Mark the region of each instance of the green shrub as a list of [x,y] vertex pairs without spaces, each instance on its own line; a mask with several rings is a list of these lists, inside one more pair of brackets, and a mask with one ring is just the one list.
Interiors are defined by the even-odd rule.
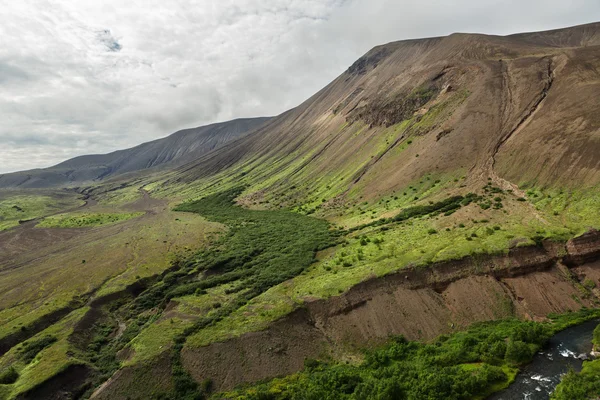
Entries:
[[201,383],[200,388],[202,392],[207,394],[212,392],[213,391],[214,383],[212,379],[208,378],[206,379],[204,379]]
[[409,207],[403,210],[392,219],[395,221],[401,221],[434,213],[449,212],[447,211],[455,210],[461,207],[461,203],[465,198],[462,196],[455,196],[432,204]]
[[0,384],[11,384],[17,381],[19,377],[19,374],[12,366],[0,372]]
[[505,356],[506,361],[519,365],[524,363],[530,360],[533,355],[531,350],[527,343],[523,342],[519,340],[510,340],[507,345]]
[[594,329],[593,334],[593,343],[596,348],[600,350],[600,324]]
[[479,205],[481,208],[485,210],[490,208],[493,205],[488,201],[483,201],[485,202],[480,202]]
[[590,290],[595,288],[596,287],[596,283],[592,280],[588,278],[586,278],[583,282],[583,286]]
[[[552,400],[583,400],[597,398],[600,396],[600,367],[597,360],[590,363],[585,363],[583,372],[579,374],[570,369],[562,378],[560,383],[552,394],[551,397]],[[592,369],[591,365],[595,366]]]
[[40,338],[26,342],[25,342],[22,348],[18,352],[20,359],[26,363],[30,363],[35,358],[37,354],[57,341],[56,337],[50,336],[44,336]]

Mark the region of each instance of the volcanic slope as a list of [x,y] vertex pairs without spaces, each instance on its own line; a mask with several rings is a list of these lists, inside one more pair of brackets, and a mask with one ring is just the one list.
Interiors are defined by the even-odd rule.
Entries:
[[254,133],[182,168],[165,182],[166,190],[204,193],[205,189],[216,190],[241,182],[248,185],[247,198],[278,206],[315,208],[325,199],[324,208],[359,199],[372,200],[403,191],[428,173],[440,180],[459,178],[460,184],[451,189],[479,188],[491,181],[495,186],[521,193],[516,186],[592,188],[600,183],[600,129],[599,66],[600,24],[596,23],[567,29],[502,37],[460,33],[444,37],[396,42],[374,48],[356,62],[328,86],[296,108],[275,118]]
[[137,171],[160,166],[165,167],[172,167],[189,162],[217,148],[230,141],[241,137],[266,122],[269,118],[246,118],[178,131],[164,138],[145,143],[129,149],[117,151],[107,154],[81,156],[68,160],[49,168],[32,170],[0,175],[0,188],[16,187],[23,188],[40,188],[72,186],[102,180],[129,172]]

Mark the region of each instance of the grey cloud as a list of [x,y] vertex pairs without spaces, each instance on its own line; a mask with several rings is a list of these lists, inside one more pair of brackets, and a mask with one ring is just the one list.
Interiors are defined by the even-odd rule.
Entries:
[[24,70],[16,66],[0,61],[0,84],[8,83],[12,83],[24,80],[31,79],[30,75]]
[[117,52],[121,50],[122,48],[121,44],[113,37],[110,30],[105,29],[98,32],[97,35],[98,40],[104,45],[105,45],[108,51]]
[[185,0],[170,2],[155,0],[106,1],[22,0],[2,7],[0,31],[0,145],[2,149],[0,172],[51,165],[77,155],[115,150],[166,135],[179,129],[239,117],[275,115],[297,105],[323,87],[374,45],[401,39],[443,35],[457,31],[499,34],[555,28],[600,20],[600,3],[596,0],[533,0],[529,1],[467,0],[444,2],[436,0]]
[[55,141],[51,138],[47,137],[37,134],[22,134],[16,135],[8,133],[8,134],[4,133],[0,138],[0,142],[3,146],[7,146],[22,147],[34,145],[50,145]]

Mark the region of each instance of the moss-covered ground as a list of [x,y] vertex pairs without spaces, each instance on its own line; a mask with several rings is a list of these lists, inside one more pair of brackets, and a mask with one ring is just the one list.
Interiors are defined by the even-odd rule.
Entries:
[[68,228],[91,227],[112,224],[120,222],[143,215],[142,211],[135,213],[71,213],[54,215],[45,218],[35,227],[42,228]]
[[13,348],[0,359],[0,375],[5,371],[11,369],[16,372],[16,379],[10,384],[5,386],[5,398],[13,398],[34,388],[73,364],[80,364],[84,362],[73,357],[68,339],[75,325],[83,316],[89,308],[83,307],[68,315],[59,322],[40,332],[28,340]]
[[0,231],[17,226],[21,222],[27,221],[46,216],[66,209],[73,208],[84,204],[77,193],[71,192],[49,191],[45,192],[41,191],[5,191],[0,193]]

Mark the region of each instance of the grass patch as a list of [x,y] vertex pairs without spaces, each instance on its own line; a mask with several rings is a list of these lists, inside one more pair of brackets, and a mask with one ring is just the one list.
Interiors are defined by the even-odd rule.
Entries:
[[[46,194],[35,193],[27,194],[14,194],[5,192],[0,194],[0,231],[8,229],[18,225],[22,222],[42,217],[49,214],[72,207],[76,207],[84,203],[78,199],[76,194],[70,194],[49,192]],[[22,191],[21,193],[25,193],[28,191]]]
[[40,228],[74,228],[99,226],[112,224],[138,217],[144,214],[143,212],[136,212],[134,213],[76,213],[62,214],[51,216],[46,218],[35,227]]
[[105,188],[106,186],[101,187],[104,191],[95,194],[95,198],[97,198],[99,204],[104,205],[118,205],[130,203],[140,199],[142,195],[137,185],[132,184],[132,185],[121,187],[113,187],[107,190]]
[[25,342],[22,346],[19,351],[19,356],[22,361],[28,364],[34,359],[37,354],[57,341],[57,338],[52,336],[42,336],[42,337]]

